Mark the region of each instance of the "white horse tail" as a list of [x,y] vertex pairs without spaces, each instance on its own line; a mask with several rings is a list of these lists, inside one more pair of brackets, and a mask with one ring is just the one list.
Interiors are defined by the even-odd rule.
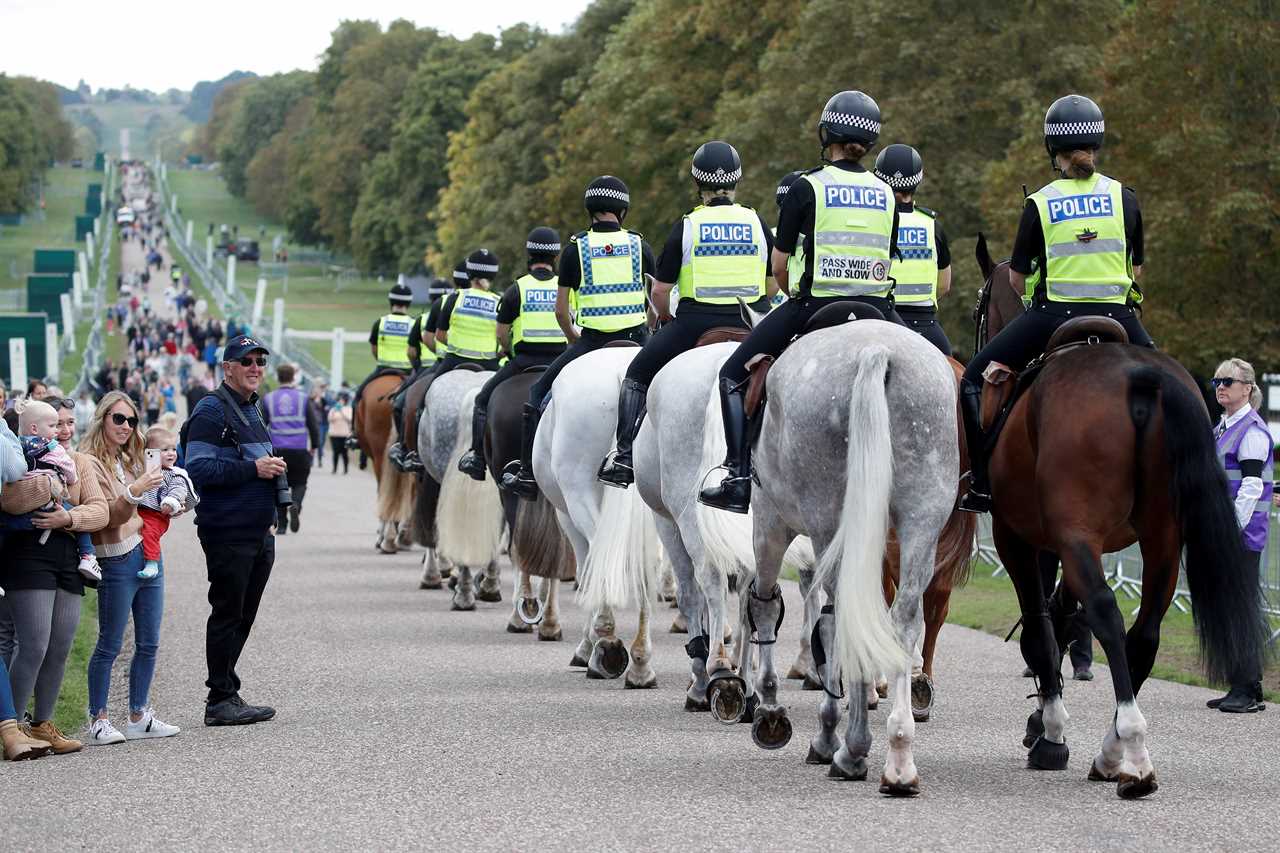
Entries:
[[458,471],[456,463],[469,444],[471,415],[475,391],[464,396],[458,417],[457,441],[449,459],[441,485],[437,514],[437,555],[457,565],[480,569],[486,567],[498,554],[504,520],[499,493],[492,480],[477,481]]
[[895,672],[903,670],[909,662],[889,618],[882,588],[882,565],[889,523],[889,507],[893,484],[893,464],[890,421],[885,386],[890,350],[882,345],[869,345],[856,354],[850,406],[844,497],[839,526],[834,539],[820,560],[817,577],[824,579],[837,572],[835,617],[837,621],[836,654],[845,677],[852,682],[873,680],[882,672]]
[[593,611],[604,606],[620,609],[656,597],[662,556],[652,515],[635,486],[627,489],[605,488],[594,535],[591,539],[585,563],[579,578],[580,583],[577,598],[586,608]]
[[[748,574],[753,573],[755,568],[752,515],[722,511],[696,501],[697,521],[708,567],[718,571],[723,578],[736,574],[741,567]],[[727,452],[722,426],[722,418],[717,381],[713,383],[707,404],[703,432],[702,461],[698,469],[700,473],[709,471],[722,463]]]
[[782,565],[784,571],[789,569],[799,574],[813,571],[817,558],[814,552],[812,540],[806,536],[797,536],[784,554]]

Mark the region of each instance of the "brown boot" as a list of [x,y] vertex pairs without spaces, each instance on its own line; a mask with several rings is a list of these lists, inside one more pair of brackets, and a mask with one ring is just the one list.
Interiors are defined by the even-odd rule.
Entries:
[[66,737],[51,721],[45,721],[38,724],[34,724],[27,729],[27,733],[32,737],[49,743],[54,754],[62,755],[80,751],[83,747],[83,742]]
[[49,743],[31,738],[25,734],[14,720],[0,721],[0,738],[3,742],[4,759],[10,761],[33,759],[47,754],[53,749]]

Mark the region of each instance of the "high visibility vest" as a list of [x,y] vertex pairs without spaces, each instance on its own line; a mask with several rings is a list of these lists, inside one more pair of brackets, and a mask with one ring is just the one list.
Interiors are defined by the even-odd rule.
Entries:
[[639,235],[624,230],[613,232],[588,231],[577,237],[582,276],[577,292],[577,322],[581,327],[602,332],[613,332],[644,325],[646,321],[646,299],[642,268],[642,242]]
[[766,244],[758,216],[751,208],[736,204],[697,207],[685,217],[692,236],[687,262],[682,265],[677,284],[680,299],[716,305],[735,305],[740,297],[752,303],[766,294],[764,280],[767,274]]
[[499,297],[480,288],[470,287],[459,292],[455,300],[450,318],[446,345],[448,352],[463,358],[478,360],[489,360],[497,357],[498,349],[496,332]]
[[1081,180],[1061,179],[1052,182],[1030,196],[1037,207],[1044,238],[1047,269],[1044,275],[1046,295],[1050,301],[1126,304],[1133,283],[1127,250],[1120,182],[1099,174]]
[[377,362],[378,366],[408,370],[411,366],[408,354],[408,337],[414,320],[407,315],[394,313],[385,315],[380,319],[377,340]]
[[559,278],[555,276],[542,281],[530,273],[517,280],[516,285],[519,289],[519,314],[512,326],[512,348],[523,342],[534,344],[552,344],[567,345],[567,339],[556,318],[555,309]]
[[1227,473],[1230,497],[1234,503],[1244,479],[1238,456],[1239,450],[1247,433],[1255,427],[1266,435],[1266,442],[1269,449],[1260,475],[1264,490],[1256,502],[1249,521],[1241,531],[1245,547],[1250,551],[1265,552],[1269,530],[1269,517],[1274,489],[1274,444],[1266,422],[1255,410],[1251,410],[1230,428],[1225,428],[1225,418],[1215,431],[1218,455]]
[[896,201],[889,187],[870,172],[853,172],[828,165],[817,171],[802,176],[813,186],[815,207],[813,272],[810,291],[815,297],[862,296],[887,297],[891,292],[889,252]]
[[793,297],[798,296],[800,292],[800,285],[806,270],[804,243],[805,235],[799,234],[794,252],[788,259],[788,287],[789,295]]
[[[429,347],[423,342],[419,348],[419,360],[421,365],[426,366],[433,365],[439,359],[433,347]],[[419,335],[420,341],[425,333],[424,326],[429,312],[423,312],[416,321],[419,331]]]
[[911,213],[899,212],[897,247],[901,257],[893,262],[894,296],[896,304],[901,305],[937,308],[937,286],[938,274],[934,214],[916,207]]
[[279,449],[293,449],[306,450],[308,446],[308,436],[306,412],[307,398],[305,393],[299,389],[290,387],[278,389],[266,395],[263,400],[271,421],[268,428],[273,446]]

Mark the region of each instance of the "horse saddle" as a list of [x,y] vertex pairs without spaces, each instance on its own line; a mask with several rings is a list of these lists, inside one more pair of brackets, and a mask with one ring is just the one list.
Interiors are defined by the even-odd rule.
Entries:
[[473,362],[464,362],[457,363],[452,369],[457,370],[466,370],[476,372],[481,372],[486,370],[487,368]]
[[523,374],[528,374],[545,372],[549,366],[548,364],[535,364],[527,366],[520,371]]
[[728,342],[741,343],[749,335],[749,330],[736,326],[717,326],[709,329],[701,334],[695,343],[695,348]]
[[1033,360],[1020,373],[998,362],[992,362],[985,371],[981,403],[983,429],[988,433],[991,447],[1013,406],[1033,383],[1046,364],[1063,353],[1079,347],[1105,343],[1128,343],[1128,334],[1118,321],[1106,316],[1088,316],[1070,319],[1057,328],[1047,342],[1044,353]]
[[611,341],[603,345],[601,348],[639,347],[643,345],[634,341],[624,339]]

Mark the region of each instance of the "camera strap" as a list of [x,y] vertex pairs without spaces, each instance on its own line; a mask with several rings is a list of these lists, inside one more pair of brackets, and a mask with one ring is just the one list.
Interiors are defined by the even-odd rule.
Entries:
[[[219,385],[213,392],[223,406],[231,439],[242,456],[243,452],[239,438],[239,431],[235,428],[234,421],[238,420],[243,427],[247,430],[251,429],[251,424],[239,405],[232,397],[225,385]],[[262,413],[259,403],[255,402],[254,405],[257,410],[265,431],[266,428],[266,420]],[[274,455],[274,450],[272,446],[270,454]]]

